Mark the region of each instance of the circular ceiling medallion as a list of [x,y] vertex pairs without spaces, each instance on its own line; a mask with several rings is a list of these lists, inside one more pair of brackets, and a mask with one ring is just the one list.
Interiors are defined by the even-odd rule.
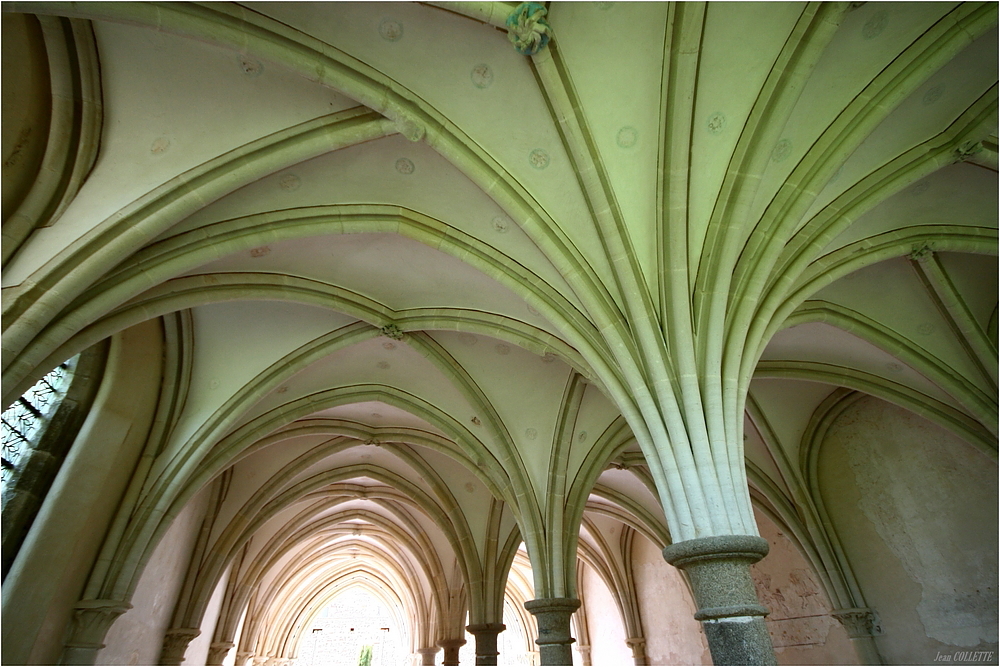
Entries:
[[547,363],[552,363],[556,360],[556,356],[551,353],[546,353],[541,358],[542,362]]
[[940,83],[928,89],[922,98],[922,105],[927,106],[933,104],[941,98],[946,89],[946,85],[944,83]]
[[401,158],[396,161],[395,166],[396,170],[400,173],[404,175],[409,175],[413,173],[415,169],[415,167],[412,161],[406,158]]
[[470,420],[473,425],[479,426],[481,425],[481,421],[477,416],[473,416]]
[[533,428],[528,428],[525,432],[525,437],[529,440],[535,440],[537,437],[537,431]]
[[902,364],[895,362],[890,362],[885,365],[887,369],[893,372],[898,372],[903,370]]
[[477,341],[477,337],[473,334],[467,333],[463,333],[459,335],[460,341],[464,344],[468,346],[472,346],[476,345]]
[[473,83],[477,88],[484,89],[490,86],[493,81],[493,70],[486,64],[479,64],[471,69],[470,77]]
[[209,388],[213,390],[218,389],[221,383],[219,379],[218,378],[214,378],[210,380],[209,384]]
[[379,369],[383,369],[383,370],[387,369],[391,366],[388,362],[384,361],[379,361],[376,365]]
[[880,35],[888,25],[888,14],[884,11],[879,11],[872,16],[862,27],[862,34],[865,39],[872,39]]
[[508,230],[508,220],[498,216],[493,218],[492,223],[492,228],[499,233],[506,233]]
[[500,355],[508,355],[510,351],[510,347],[506,344],[500,343],[495,346],[496,352]]
[[791,141],[788,138],[779,140],[773,149],[771,157],[774,162],[782,162],[791,154]]
[[546,168],[549,164],[550,158],[547,152],[539,148],[536,148],[529,153],[528,160],[532,167],[541,170]]
[[933,324],[926,322],[920,324],[917,328],[918,333],[922,335],[927,335],[931,334],[934,330]]
[[382,343],[382,347],[387,350],[393,350],[396,348],[396,344],[390,341],[389,341]]
[[260,246],[250,250],[249,253],[252,258],[259,258],[265,256],[271,252],[270,246]]
[[301,182],[300,178],[294,174],[285,174],[279,178],[279,187],[283,190],[291,192],[299,189]]
[[916,184],[910,191],[912,195],[917,196],[924,194],[928,190],[931,185],[926,180]]
[[400,40],[403,35],[403,25],[399,22],[393,19],[386,18],[381,21],[378,28],[380,36],[386,41],[393,42]]
[[260,75],[264,68],[261,62],[243,55],[239,55],[239,65],[244,74],[250,77],[256,77]]
[[540,315],[539,311],[529,304],[526,305],[526,306],[529,313],[536,316]]
[[472,482],[468,482],[464,485],[464,489],[469,493],[474,493],[475,491],[475,487],[473,483]]
[[587,431],[584,430],[579,433],[578,438],[578,442],[582,443],[586,441],[588,435]]
[[726,117],[720,112],[714,112],[708,119],[706,123],[706,127],[711,134],[716,135],[720,134],[724,129],[726,122]]
[[289,388],[287,385],[285,385],[278,387],[275,391],[275,393],[279,394],[283,394],[287,392]]
[[170,140],[164,137],[160,137],[153,141],[150,147],[150,152],[156,155],[162,154],[169,148],[170,144]]
[[632,148],[637,142],[638,134],[636,128],[627,125],[619,130],[616,137],[616,141],[619,147],[626,148]]

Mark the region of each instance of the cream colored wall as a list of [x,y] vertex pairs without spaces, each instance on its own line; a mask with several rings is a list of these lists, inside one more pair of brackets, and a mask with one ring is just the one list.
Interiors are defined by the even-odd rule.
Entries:
[[997,656],[997,466],[981,453],[944,430],[915,415],[874,398],[864,398],[845,411],[832,426],[819,455],[820,491],[869,605],[878,611],[885,634],[877,638],[877,645],[887,664],[948,664],[959,651],[990,650]]
[[859,664],[857,654],[843,625],[831,615],[832,607],[813,569],[796,546],[772,520],[758,510],[755,514],[760,533],[770,544],[770,553],[751,568],[761,603],[771,610],[766,622],[771,635],[778,663],[784,665],[818,665],[822,664],[853,665]]
[[110,350],[107,368],[95,403],[59,473],[5,581],[3,589],[3,664],[57,664],[61,652],[63,638],[74,606],[84,593],[85,583],[146,440],[158,397],[161,369],[162,332],[159,321],[149,321],[115,336]]
[[659,549],[645,537],[636,536],[633,548],[633,562],[635,583],[641,616],[646,639],[646,652],[649,665],[711,665],[712,663],[705,638],[699,623],[692,618],[696,610],[691,594],[679,571],[665,562]]
[[591,567],[586,567],[584,571],[583,584],[583,601],[586,605],[587,621],[591,651],[591,665],[627,665],[632,663],[632,654],[625,642],[626,636],[617,605],[606,585]]
[[[208,654],[218,620],[231,570],[230,566],[220,579],[209,601],[205,611],[204,617],[200,626],[201,634],[191,642],[185,654],[185,658],[181,665],[206,665]],[[235,649],[231,649],[230,653],[234,659]]]
[[118,618],[105,637],[106,648],[98,652],[97,665],[158,665],[164,634],[171,627],[171,616],[186,573],[198,532],[205,514],[209,493],[207,488],[199,492],[177,516],[147,562],[132,598],[133,609]]

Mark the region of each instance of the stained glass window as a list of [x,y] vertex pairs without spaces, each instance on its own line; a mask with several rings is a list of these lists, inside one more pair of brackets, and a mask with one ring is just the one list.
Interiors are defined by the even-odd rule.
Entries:
[[29,389],[2,413],[2,477],[0,483],[5,484],[10,480],[13,473],[18,469],[20,460],[30,445],[37,440],[49,419],[62,399],[69,384],[76,358],[59,365]]

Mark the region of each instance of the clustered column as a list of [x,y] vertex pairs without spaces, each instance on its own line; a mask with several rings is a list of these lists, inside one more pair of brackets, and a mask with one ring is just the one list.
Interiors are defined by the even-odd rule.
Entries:
[[662,551],[667,562],[685,571],[688,576],[698,608],[695,619],[701,621],[715,665],[775,665],[776,661],[768,632],[763,617],[770,612],[758,602],[749,567],[767,554],[769,549],[766,540],[756,536],[732,535],[699,538],[669,545]]

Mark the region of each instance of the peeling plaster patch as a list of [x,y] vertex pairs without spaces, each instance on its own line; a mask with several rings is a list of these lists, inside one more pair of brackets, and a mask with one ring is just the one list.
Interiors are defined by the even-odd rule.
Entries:
[[616,142],[620,148],[632,148],[637,142],[638,134],[636,128],[629,126],[625,126],[618,131],[616,138]]
[[785,138],[777,142],[772,152],[771,159],[775,162],[782,162],[790,155],[792,146],[789,139]]
[[481,421],[477,416],[473,416],[470,420],[472,424],[476,425],[477,426],[481,426]]
[[279,186],[281,189],[289,192],[298,190],[301,184],[300,178],[294,174],[285,174],[279,178]]
[[510,351],[510,347],[506,344],[500,343],[495,346],[496,352],[500,355],[508,355]]
[[535,440],[537,437],[537,430],[533,428],[529,428],[525,430],[525,437],[529,440]]
[[471,70],[470,77],[473,84],[480,89],[484,89],[490,86],[494,77],[492,69],[486,64],[478,64]]
[[859,493],[858,507],[909,575],[923,589],[916,609],[928,637],[957,646],[972,647],[984,642],[995,643],[998,638],[995,546],[990,549],[949,511],[957,500],[971,500],[971,489],[995,488],[995,467],[976,465],[955,441],[943,440],[941,430],[899,408],[867,398],[839,419],[838,429]]
[[384,361],[380,361],[375,365],[380,369],[385,370],[389,368],[390,368],[390,364],[388,362]]
[[249,253],[252,258],[259,258],[268,255],[271,251],[270,247],[265,245],[251,249]]
[[862,27],[862,34],[865,39],[872,39],[880,35],[888,25],[888,15],[886,11],[879,11],[872,16]]
[[413,173],[415,169],[415,167],[412,161],[406,158],[401,158],[396,161],[395,166],[396,170],[400,173],[404,175],[409,175]]
[[171,142],[166,137],[159,137],[153,141],[150,147],[150,152],[156,155],[162,154],[170,148]]
[[707,119],[706,126],[709,132],[714,135],[718,135],[724,130],[726,122],[726,117],[720,112],[715,112]]
[[393,350],[396,348],[396,344],[392,342],[388,341],[382,344],[382,347],[387,350]]
[[541,170],[546,168],[549,164],[550,158],[547,152],[539,148],[536,148],[529,153],[528,160],[532,167]]
[[460,341],[464,344],[468,346],[473,346],[477,344],[477,337],[473,334],[467,333],[463,333],[459,335]]
[[927,90],[922,99],[922,104],[926,106],[930,105],[937,101],[942,97],[944,92],[946,89],[946,85],[942,83],[934,86]]
[[385,40],[391,42],[399,41],[403,35],[403,25],[394,19],[386,18],[381,21],[378,29],[380,36]]
[[257,77],[262,73],[264,68],[262,63],[245,55],[239,55],[239,65],[244,74],[250,77]]

